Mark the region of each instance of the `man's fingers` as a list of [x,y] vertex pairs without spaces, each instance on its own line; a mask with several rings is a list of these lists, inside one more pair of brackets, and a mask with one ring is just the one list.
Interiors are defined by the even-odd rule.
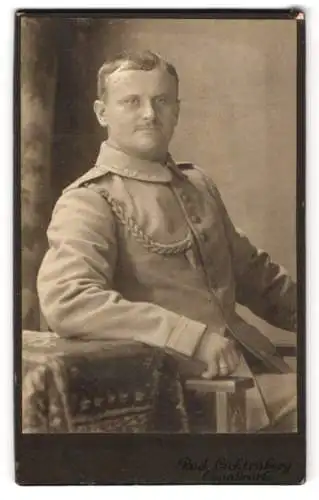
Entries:
[[230,371],[234,371],[239,364],[240,360],[239,354],[237,350],[235,342],[231,341],[229,343],[223,351],[223,354],[227,360]]
[[236,368],[240,362],[240,356],[238,351],[235,345],[234,344],[232,349],[231,353],[232,351],[232,355],[235,365]]
[[204,371],[201,376],[205,379],[211,379],[217,376],[219,371],[217,361],[218,360],[214,359],[208,365],[207,370]]
[[237,352],[235,351],[234,350],[231,354],[233,365],[233,371],[237,368],[240,362],[240,358]]
[[229,373],[231,373],[235,370],[239,363],[239,357],[236,351],[232,348],[233,349],[229,349],[224,352],[223,355],[226,361],[227,365],[229,369]]
[[208,364],[207,369],[202,373],[201,377],[208,380],[219,376],[224,377],[230,374],[235,370],[239,363],[240,359],[234,342],[230,341],[225,345],[214,355],[213,355],[212,359]]
[[218,362],[219,374],[221,376],[225,376],[230,374],[234,372],[239,363],[239,356],[236,349],[235,345],[231,342],[221,351]]
[[229,357],[227,353],[228,352],[224,352],[220,354],[218,361],[218,372],[219,376],[225,376],[229,374],[232,370],[232,362]]

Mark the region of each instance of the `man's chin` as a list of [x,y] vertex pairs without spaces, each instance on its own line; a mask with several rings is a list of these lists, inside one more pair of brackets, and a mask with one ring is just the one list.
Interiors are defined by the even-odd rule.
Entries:
[[140,156],[141,158],[153,161],[159,161],[166,157],[167,152],[167,148],[163,147],[162,145],[160,146],[156,144],[141,144],[137,149],[136,147],[136,152],[137,156]]

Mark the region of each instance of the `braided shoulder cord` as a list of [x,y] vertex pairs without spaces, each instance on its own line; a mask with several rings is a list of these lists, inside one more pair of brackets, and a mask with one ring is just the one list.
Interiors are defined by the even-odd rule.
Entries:
[[140,225],[136,221],[134,217],[126,215],[123,207],[119,201],[113,198],[109,192],[104,188],[87,183],[82,185],[85,187],[89,187],[102,196],[108,203],[113,213],[121,223],[122,225],[126,226],[132,236],[149,251],[162,255],[175,255],[186,251],[191,248],[192,245],[191,234],[189,233],[184,240],[171,244],[162,244],[154,240],[144,232]]

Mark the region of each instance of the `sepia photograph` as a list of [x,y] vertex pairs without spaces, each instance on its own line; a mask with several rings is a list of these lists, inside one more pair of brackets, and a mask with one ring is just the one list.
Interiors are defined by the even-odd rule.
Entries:
[[[19,302],[15,312],[18,377],[17,432],[20,436],[99,434],[105,440],[114,435],[143,435],[146,440],[155,435],[205,436],[211,439],[239,435],[248,440],[252,436],[286,435],[290,439],[304,431],[301,421],[304,354],[298,343],[304,334],[302,229],[298,225],[303,171],[299,122],[298,74],[301,70],[298,30],[305,17],[301,12],[265,16],[239,16],[142,15],[125,13],[33,12],[17,14],[17,94],[16,174],[19,203],[17,218],[21,270],[17,265]],[[193,468],[192,458],[181,456],[181,469]],[[206,463],[206,481],[218,480]]]

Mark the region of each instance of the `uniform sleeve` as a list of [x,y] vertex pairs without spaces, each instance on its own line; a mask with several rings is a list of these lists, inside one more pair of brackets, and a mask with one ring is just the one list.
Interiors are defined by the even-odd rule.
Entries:
[[117,250],[116,229],[113,216],[107,203],[99,194],[90,189],[78,188],[65,192],[59,200],[53,212],[48,231],[49,250],[45,256],[38,274],[37,286],[41,308],[49,326],[61,336],[78,336],[89,339],[130,339],[166,349],[187,356],[192,356],[206,329],[206,325],[187,318],[148,302],[130,302],[113,288],[113,278],[117,261]]
[[230,247],[236,284],[236,301],[241,304],[250,308],[253,312],[273,325],[280,328],[292,331],[296,331],[297,327],[297,297],[296,285],[292,280],[285,269],[272,261],[270,257],[265,251],[258,249],[251,243],[246,235],[239,230],[235,228],[228,214],[217,188],[213,184],[212,189],[222,214],[225,230]]

